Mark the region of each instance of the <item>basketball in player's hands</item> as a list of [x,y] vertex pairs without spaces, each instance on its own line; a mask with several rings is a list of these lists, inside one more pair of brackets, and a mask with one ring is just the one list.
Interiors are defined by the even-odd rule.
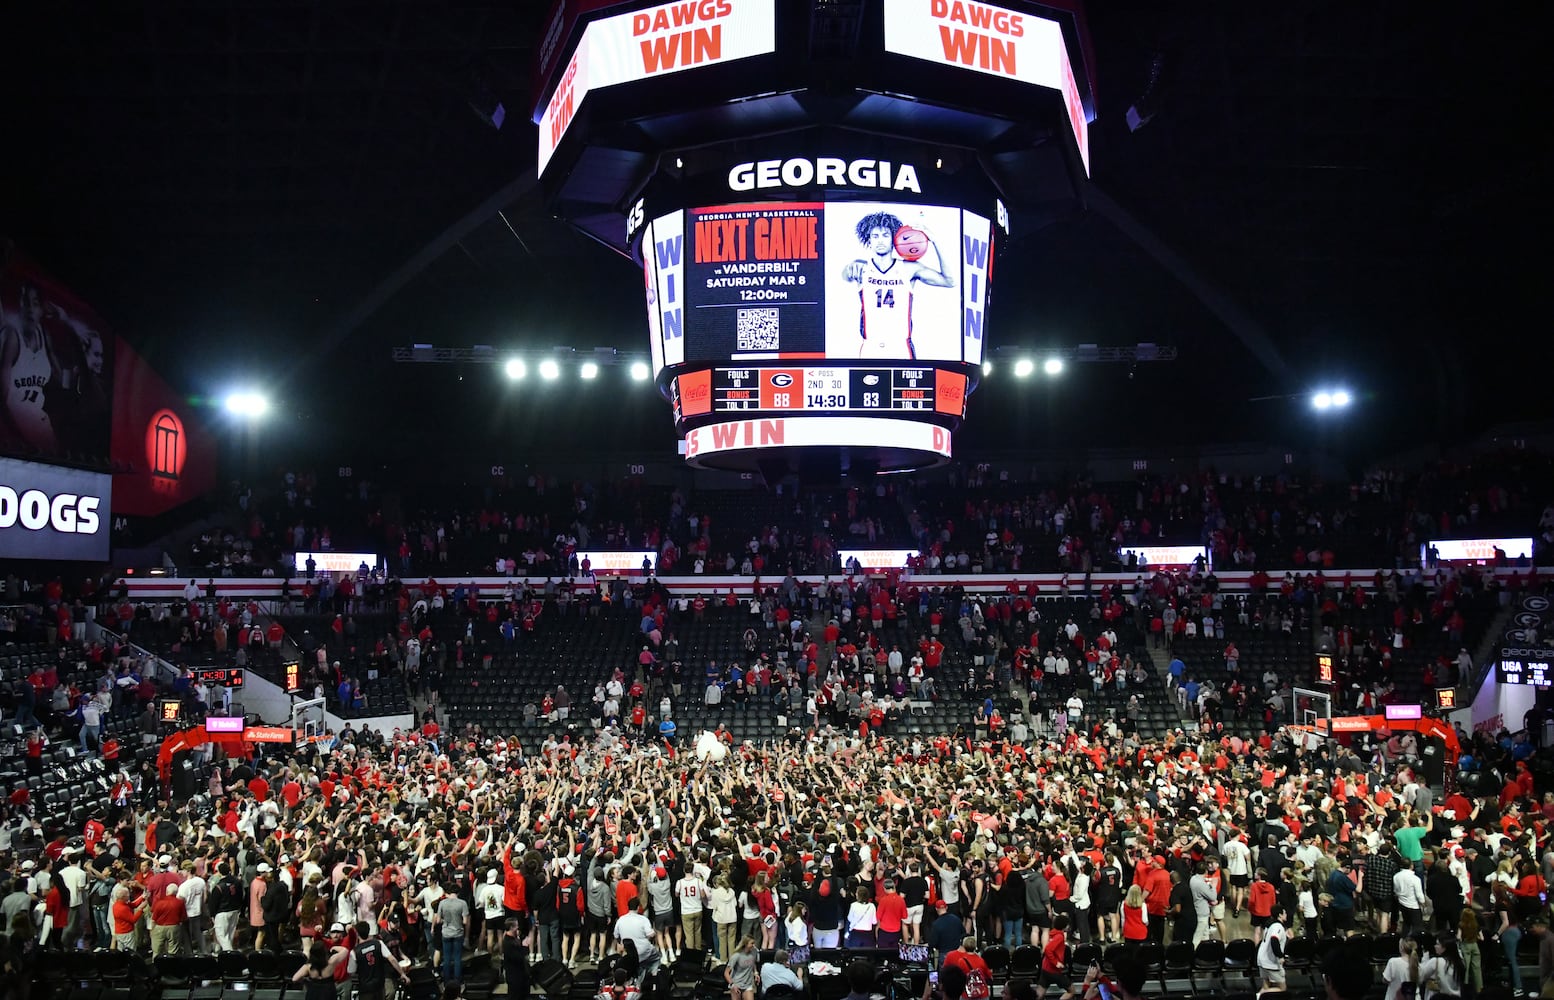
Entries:
[[895,250],[900,257],[909,261],[916,261],[924,255],[928,248],[928,239],[925,233],[915,228],[905,226],[897,231],[895,238]]

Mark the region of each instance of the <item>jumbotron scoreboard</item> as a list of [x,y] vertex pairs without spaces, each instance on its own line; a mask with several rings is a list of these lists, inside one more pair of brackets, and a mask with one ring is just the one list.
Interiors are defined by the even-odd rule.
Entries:
[[943,462],[983,372],[998,263],[1022,217],[1033,231],[1076,210],[1088,178],[1093,85],[1086,71],[1087,29],[1077,0],[989,4],[954,0],[873,0],[843,5],[724,0],[666,3],[557,0],[540,48],[536,80],[540,178],[552,207],[580,230],[630,258],[640,269],[653,378],[671,407],[684,456],[698,466],[778,471],[817,449],[846,450],[854,464],[891,472]]

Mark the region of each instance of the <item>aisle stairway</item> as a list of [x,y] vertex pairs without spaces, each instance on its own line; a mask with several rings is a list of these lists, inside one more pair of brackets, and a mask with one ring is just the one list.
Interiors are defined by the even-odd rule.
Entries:
[[1163,646],[1157,647],[1151,644],[1144,648],[1154,668],[1155,679],[1158,689],[1156,693],[1166,707],[1169,716],[1180,726],[1188,731],[1196,731],[1198,727],[1198,719],[1190,713],[1183,712],[1177,699],[1175,690],[1169,684],[1169,666],[1172,656],[1171,651]]

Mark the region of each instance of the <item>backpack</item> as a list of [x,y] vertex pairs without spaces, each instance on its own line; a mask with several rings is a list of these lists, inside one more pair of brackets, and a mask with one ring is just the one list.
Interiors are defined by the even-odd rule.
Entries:
[[236,882],[230,877],[219,879],[210,891],[210,908],[213,913],[235,912],[241,909],[241,892]]
[[968,969],[965,989],[962,995],[968,1000],[988,1000],[991,994],[990,985],[985,975],[980,968],[973,967]]

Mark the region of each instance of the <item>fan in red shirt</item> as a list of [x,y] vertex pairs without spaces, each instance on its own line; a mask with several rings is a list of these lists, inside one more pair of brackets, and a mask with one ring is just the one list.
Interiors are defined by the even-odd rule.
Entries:
[[302,799],[303,790],[299,783],[293,775],[283,785],[281,789],[281,798],[288,810],[295,810]]
[[1069,922],[1067,914],[1057,914],[1053,919],[1053,925],[1042,951],[1041,969],[1036,991],[1038,998],[1044,997],[1046,988],[1050,986],[1062,988],[1067,985],[1068,978],[1066,974],[1068,955],[1066,940],[1066,932]]
[[268,781],[261,776],[256,776],[249,781],[247,786],[257,803],[262,803],[266,801],[270,794],[270,786]]

